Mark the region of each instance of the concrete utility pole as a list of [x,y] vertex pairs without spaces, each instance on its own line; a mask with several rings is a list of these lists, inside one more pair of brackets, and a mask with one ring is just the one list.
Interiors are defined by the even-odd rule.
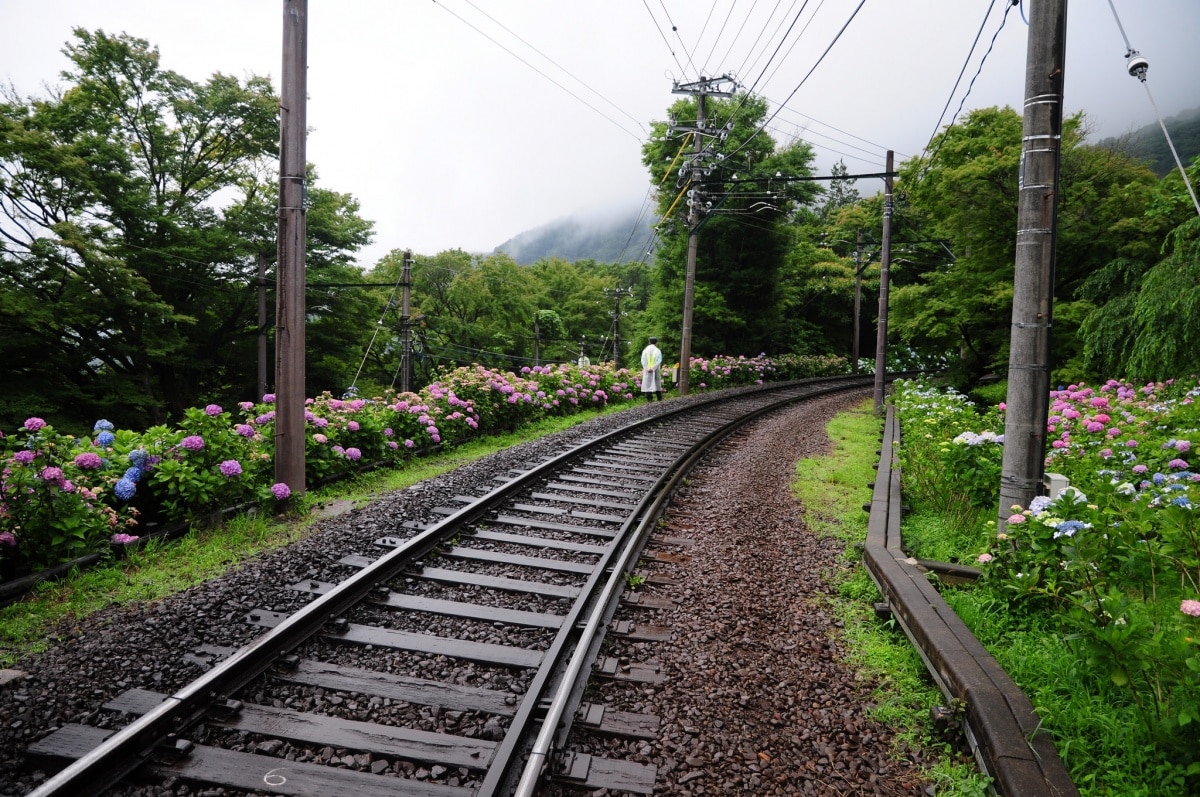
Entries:
[[1018,208],[1014,286],[1004,445],[1000,489],[999,525],[1002,530],[1014,504],[1025,508],[1042,489],[1049,397],[1050,350],[1065,59],[1067,0],[1032,0],[1030,11]]
[[672,94],[689,94],[697,96],[697,121],[694,133],[695,150],[693,160],[683,169],[690,170],[691,189],[689,189],[687,222],[689,230],[685,276],[684,300],[680,350],[680,372],[677,384],[681,396],[688,395],[695,277],[698,248],[698,229],[703,213],[703,198],[700,180],[710,172],[701,163],[706,154],[705,136],[714,136],[718,131],[705,129],[705,102],[707,96],[732,97],[732,91],[719,91],[715,87],[722,83],[735,81],[726,75],[718,78],[704,78],[689,84],[675,84]]
[[402,288],[401,333],[401,361],[400,392],[411,392],[412,385],[411,370],[411,356],[412,352],[411,333],[411,268],[413,260],[411,251],[405,251],[404,255],[401,284]]
[[874,410],[877,415],[883,411],[886,364],[887,332],[890,271],[891,220],[893,211],[893,169],[894,153],[889,149],[886,156],[886,171],[881,243],[881,266],[876,358],[874,381]]
[[294,497],[305,493],[305,432],[304,428],[306,287],[305,254],[306,219],[305,214],[306,140],[307,0],[283,0],[283,51],[281,81],[281,139],[278,226],[275,440],[275,481],[288,485]]
[[626,288],[622,289],[619,280],[615,289],[604,289],[605,296],[615,300],[615,305],[612,314],[614,321],[614,361],[617,367],[621,367],[622,359],[620,329],[620,302],[623,297],[630,297],[634,294],[632,288]]

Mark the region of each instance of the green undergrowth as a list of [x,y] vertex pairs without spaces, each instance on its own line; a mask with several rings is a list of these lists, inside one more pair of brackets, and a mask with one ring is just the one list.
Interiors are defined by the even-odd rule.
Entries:
[[814,533],[834,536],[846,544],[845,568],[833,574],[837,593],[832,606],[843,623],[849,663],[871,687],[869,716],[894,733],[896,757],[903,757],[911,750],[921,750],[926,781],[941,795],[968,797],[987,795],[989,779],[980,774],[973,759],[962,752],[958,739],[942,737],[933,727],[929,709],[944,702],[914,647],[893,621],[884,622],[875,617],[873,605],[882,598],[861,563],[860,543],[865,542],[868,516],[863,506],[870,502],[878,455],[881,425],[869,401],[832,419],[825,429],[833,444],[831,453],[798,462],[792,491],[803,505],[806,525]]
[[295,511],[286,517],[257,514],[236,515],[219,526],[194,530],[177,540],[162,542],[153,540],[128,555],[85,570],[76,570],[63,579],[39,583],[23,600],[0,609],[0,668],[15,666],[24,657],[45,651],[75,624],[95,614],[138,601],[154,601],[226,574],[251,558],[307,537],[322,514],[346,506],[363,506],[385,494],[399,490],[506,449],[629,407],[621,407],[564,417],[554,417],[512,433],[473,440],[443,454],[415,459],[404,468],[375,470],[309,492],[297,501]]

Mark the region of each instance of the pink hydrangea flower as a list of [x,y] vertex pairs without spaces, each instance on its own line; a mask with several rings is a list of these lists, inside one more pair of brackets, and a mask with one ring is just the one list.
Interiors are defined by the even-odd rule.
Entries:
[[1194,600],[1182,600],[1180,607],[1180,611],[1185,614],[1195,617],[1200,617],[1200,601]]
[[994,557],[988,553],[984,553],[979,555],[977,559],[978,563],[985,564],[991,562]]
[[43,428],[47,425],[43,419],[36,417],[29,417],[24,423],[25,430],[31,432],[35,432]]

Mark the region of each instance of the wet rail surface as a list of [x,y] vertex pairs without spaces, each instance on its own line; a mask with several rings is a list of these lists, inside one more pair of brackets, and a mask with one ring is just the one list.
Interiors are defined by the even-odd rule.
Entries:
[[[126,780],[179,781],[238,790],[303,795],[362,794],[473,795],[532,794],[545,777],[561,777],[581,786],[648,793],[654,789],[654,767],[598,757],[558,755],[574,722],[612,733],[651,733],[657,718],[611,713],[581,703],[588,676],[628,674],[639,665],[600,658],[604,635],[639,632],[610,622],[647,539],[679,481],[707,449],[746,422],[780,405],[870,384],[870,376],[806,381],[743,392],[642,421],[506,478],[485,496],[464,495],[437,511],[445,518],[437,523],[397,522],[397,532],[377,539],[378,555],[349,554],[340,563],[347,576],[336,583],[307,579],[287,586],[310,600],[296,612],[261,606],[245,617],[264,632],[241,649],[199,648],[191,655],[206,670],[200,679],[168,695],[135,688],[102,707],[121,729],[70,724],[30,746],[29,755],[44,761],[70,762],[32,795],[95,794]],[[355,696],[308,706],[297,684],[319,693]],[[395,706],[416,707],[417,722],[400,721]]]

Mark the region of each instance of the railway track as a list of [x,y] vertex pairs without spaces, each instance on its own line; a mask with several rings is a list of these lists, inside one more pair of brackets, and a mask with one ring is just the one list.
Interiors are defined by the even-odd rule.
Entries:
[[635,672],[638,663],[602,660],[600,654],[607,633],[638,632],[609,624],[653,527],[682,478],[709,448],[746,422],[784,404],[870,384],[869,376],[794,382],[689,405],[601,437],[504,479],[485,495],[459,495],[436,522],[398,519],[392,532],[377,538],[373,552],[349,552],[337,563],[346,576],[335,582],[308,578],[287,586],[306,601],[299,610],[259,605],[244,618],[263,632],[239,650],[202,645],[191,654],[204,674],[170,694],[132,689],[104,703],[102,723],[67,725],[30,746],[29,756],[69,764],[34,791],[33,795],[94,794],[129,780],[182,781],[204,787],[299,795],[353,794],[483,795],[532,794],[547,777],[565,778],[578,786],[650,793],[654,783],[654,767],[590,756],[559,756],[576,719],[602,731],[637,734],[656,724],[653,716],[610,714],[582,704],[584,685],[593,672]]

